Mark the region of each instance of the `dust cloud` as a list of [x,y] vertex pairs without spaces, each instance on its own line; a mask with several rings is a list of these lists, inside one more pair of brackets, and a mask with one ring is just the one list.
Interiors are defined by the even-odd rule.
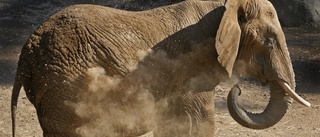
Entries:
[[[153,54],[146,60],[143,59],[153,51],[148,50],[146,51],[138,51],[137,53],[139,61],[144,60],[138,64],[133,61],[127,63],[129,69],[131,73],[125,76],[108,76],[105,72],[104,68],[99,67],[91,68],[87,71],[87,75],[90,82],[88,85],[88,91],[81,96],[81,101],[72,105],[75,109],[77,115],[88,120],[87,122],[77,129],[77,133],[84,137],[118,137],[139,136],[149,132],[155,132],[163,126],[170,127],[178,127],[180,126],[169,122],[173,122],[162,116],[168,108],[168,102],[166,98],[156,99],[155,100],[153,91],[156,89],[159,84],[168,82],[160,78],[161,76],[163,67],[170,67],[180,63],[169,61],[170,59],[162,52],[158,52],[158,54]],[[155,65],[149,62],[156,62],[161,65]],[[158,134],[156,136],[164,136]]]
[[84,137],[112,137],[136,135],[141,135],[153,130],[157,119],[155,115],[160,110],[155,108],[166,107],[165,101],[157,104],[148,89],[142,84],[135,82],[130,82],[125,79],[115,76],[113,77],[105,75],[104,68],[89,68],[88,75],[92,78],[88,92],[84,95],[83,100],[75,105],[76,113],[81,117],[88,119],[90,121],[77,129],[77,132]]
[[[90,82],[88,87],[88,91],[82,95],[83,100],[71,106],[75,108],[76,114],[83,118],[89,120],[77,129],[77,133],[84,137],[120,137],[139,136],[152,131],[157,136],[181,136],[181,133],[175,133],[175,131],[187,131],[184,135],[190,134],[191,123],[191,119],[190,115],[182,118],[172,113],[172,109],[176,109],[169,105],[174,98],[171,94],[168,98],[167,93],[163,93],[172,83],[182,85],[176,82],[189,76],[190,72],[189,69],[199,66],[199,68],[194,68],[202,70],[205,66],[201,66],[208,62],[212,64],[212,60],[207,58],[212,56],[212,43],[207,46],[195,46],[190,53],[184,55],[178,58],[173,59],[168,57],[165,52],[158,51],[154,53],[150,50],[137,53],[139,60],[138,64],[134,62],[128,63],[132,66],[127,66],[132,72],[125,76],[110,76],[106,75],[104,68],[98,67],[89,69],[87,73]],[[211,82],[216,84],[214,76],[218,77],[220,72],[213,72],[216,70],[208,70],[208,72],[198,73],[202,75],[195,75],[191,78],[188,78],[190,81],[186,83],[188,92],[193,92],[190,90],[205,88],[209,90],[215,88],[209,86]],[[169,129],[172,131],[163,131],[163,129]]]

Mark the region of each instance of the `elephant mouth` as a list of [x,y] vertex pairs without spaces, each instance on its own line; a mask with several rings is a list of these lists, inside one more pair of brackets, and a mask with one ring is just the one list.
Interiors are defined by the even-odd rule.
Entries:
[[277,80],[277,81],[280,86],[286,93],[287,94],[291,97],[296,101],[303,105],[310,107],[312,105],[307,101],[305,100],[296,93],[289,85],[289,84],[282,80]]
[[268,85],[270,81],[265,78],[260,78],[259,81],[262,86],[267,86]]
[[305,100],[301,97],[292,89],[288,83],[283,80],[280,79],[276,80],[269,80],[266,78],[260,78],[259,81],[262,86],[266,86],[271,83],[276,83],[281,87],[282,91],[286,91],[284,92],[296,101],[301,104],[305,106],[311,107],[310,106],[312,105],[307,101]]
[[[305,106],[311,107],[310,106],[312,105],[307,101],[305,100],[296,93],[285,80],[283,80],[280,78],[273,79],[269,78],[273,75],[266,75],[265,73],[261,73],[259,78],[259,81],[262,86],[266,86],[273,83],[277,83],[286,94],[287,95],[288,95],[296,101],[301,104]],[[263,77],[260,76],[262,75]]]

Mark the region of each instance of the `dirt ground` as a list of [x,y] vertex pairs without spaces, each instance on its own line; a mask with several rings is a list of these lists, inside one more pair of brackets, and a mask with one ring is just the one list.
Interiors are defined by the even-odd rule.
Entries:
[[[230,86],[224,83],[216,87],[215,101],[216,113],[216,117],[215,136],[222,137],[280,137],[313,137],[320,136],[320,49],[320,33],[302,28],[283,28],[287,37],[287,42],[291,55],[296,75],[296,79],[297,85],[296,92],[313,105],[310,107],[306,107],[294,102],[283,119],[276,125],[268,129],[262,130],[254,130],[242,127],[231,118],[226,107],[226,97],[229,90]],[[10,100],[16,65],[21,48],[27,37],[31,32],[16,33],[11,28],[9,31],[3,23],[0,26],[0,86],[0,137],[7,137],[11,136]],[[37,120],[35,110],[22,91],[18,101],[17,124],[17,135],[20,137],[40,137],[42,133],[41,129]],[[246,108],[258,112],[263,109],[268,100],[268,91],[267,89],[249,81],[245,81],[240,84],[243,93],[241,97],[241,104]]]

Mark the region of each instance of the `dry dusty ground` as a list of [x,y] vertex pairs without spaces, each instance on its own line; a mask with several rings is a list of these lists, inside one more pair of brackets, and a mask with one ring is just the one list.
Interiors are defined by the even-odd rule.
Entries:
[[[287,38],[289,49],[291,54],[296,75],[297,87],[297,91],[300,95],[311,103],[312,107],[307,108],[295,102],[293,103],[291,108],[282,120],[277,125],[265,130],[253,130],[245,128],[236,123],[229,115],[226,106],[226,96],[227,92],[230,88],[227,84],[222,84],[216,88],[216,97],[215,101],[216,109],[216,130],[215,135],[219,137],[230,137],[234,136],[241,137],[248,136],[253,137],[257,136],[258,137],[313,137],[320,136],[320,51],[320,33],[318,33],[299,28],[286,28],[285,31]],[[10,99],[16,65],[20,49],[26,38],[24,35],[21,39],[15,39],[16,34],[10,37],[5,37],[6,33],[1,33],[2,37],[0,45],[0,137],[7,137],[11,136]],[[21,92],[18,105],[17,122],[17,133],[19,137],[37,137],[41,136],[41,130],[37,120],[35,111],[33,107],[29,102],[23,92]],[[244,82],[240,85],[243,91],[243,95],[241,97],[241,101],[244,107],[257,111],[261,110],[268,100],[268,90],[250,82]],[[4,32],[4,28],[0,30]],[[10,46],[6,44],[11,43]]]

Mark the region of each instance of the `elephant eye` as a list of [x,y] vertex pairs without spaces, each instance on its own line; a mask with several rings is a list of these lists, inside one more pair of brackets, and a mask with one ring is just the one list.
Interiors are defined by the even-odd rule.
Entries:
[[276,44],[276,40],[273,38],[267,38],[266,41],[266,45],[269,49],[273,49],[274,45]]
[[275,15],[274,14],[272,11],[268,11],[267,13],[266,11],[267,16],[271,17],[269,18],[274,18]]

